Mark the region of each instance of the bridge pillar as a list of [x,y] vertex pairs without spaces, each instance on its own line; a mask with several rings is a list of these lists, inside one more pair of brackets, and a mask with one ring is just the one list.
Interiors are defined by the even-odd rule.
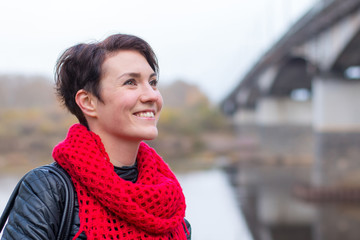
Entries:
[[315,160],[313,178],[313,183],[318,186],[360,186],[360,91],[360,81],[347,81],[340,79],[324,79],[318,78],[313,83],[314,122],[315,142]]
[[295,162],[302,162],[307,164],[313,160],[311,154],[313,150],[312,133],[312,129],[311,125],[312,121],[312,106],[310,101],[295,101],[288,97],[273,97],[264,97],[258,102],[257,113],[256,112],[257,123],[260,129],[259,133],[260,133],[261,148],[265,160],[276,161],[286,165],[288,163],[292,165]]
[[236,148],[236,155],[237,153],[236,159],[243,163],[244,162],[249,162],[253,161],[259,157],[257,157],[258,151],[257,152],[258,144],[258,128],[256,124],[255,115],[255,109],[247,109],[243,108],[240,112],[235,113],[233,117],[233,123],[235,128],[237,139]]
[[[341,190],[347,187],[360,187],[360,82],[334,78],[328,79],[322,78],[317,78],[313,82],[314,129],[315,143],[315,158],[313,176],[313,183],[316,187],[325,188],[329,187]],[[314,233],[316,240],[334,240],[341,239],[354,240],[359,238],[360,234],[360,208],[356,205],[347,204],[341,201],[330,204],[319,204],[317,210],[317,219],[315,220]]]

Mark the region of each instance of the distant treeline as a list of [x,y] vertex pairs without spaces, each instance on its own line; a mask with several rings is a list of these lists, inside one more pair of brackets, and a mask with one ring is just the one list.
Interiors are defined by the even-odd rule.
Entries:
[[53,84],[50,79],[40,76],[34,76],[12,75],[0,75],[0,107],[5,108],[27,108],[36,107],[53,106],[56,102],[56,97],[55,97]]
[[[53,82],[49,79],[39,76],[0,75],[0,171],[19,170],[19,166],[31,167],[52,161],[51,154],[53,147],[66,136],[69,127],[77,120],[61,106],[56,99]],[[195,158],[202,158],[212,159],[219,153],[209,147],[216,136],[227,136],[231,139],[231,126],[216,106],[212,105],[205,94],[200,91],[198,87],[179,80],[169,85],[160,87],[164,100],[164,105],[158,126],[159,130],[159,137],[155,140],[149,142],[171,165],[187,160],[194,164]]]

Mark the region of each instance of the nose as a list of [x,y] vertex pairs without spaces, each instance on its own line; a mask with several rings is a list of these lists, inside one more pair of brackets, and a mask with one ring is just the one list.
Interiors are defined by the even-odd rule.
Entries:
[[158,101],[158,100],[160,96],[160,92],[156,89],[154,89],[151,85],[147,84],[142,88],[142,92],[140,98],[141,102],[145,102],[143,103],[150,102],[154,102]]

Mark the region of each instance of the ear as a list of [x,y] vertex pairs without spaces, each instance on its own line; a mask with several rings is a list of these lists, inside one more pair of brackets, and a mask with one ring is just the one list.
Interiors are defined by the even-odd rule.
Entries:
[[87,117],[97,117],[96,104],[97,100],[95,96],[88,92],[83,89],[80,89],[77,93],[75,97],[75,100],[77,104],[82,111],[86,118]]

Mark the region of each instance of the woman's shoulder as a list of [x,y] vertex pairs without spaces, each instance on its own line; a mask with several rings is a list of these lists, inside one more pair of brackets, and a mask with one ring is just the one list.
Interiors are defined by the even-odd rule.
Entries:
[[25,175],[22,181],[21,185],[21,189],[26,192],[36,194],[48,198],[53,197],[62,199],[62,197],[65,193],[65,186],[62,180],[58,174],[54,173],[59,166],[54,163],[47,165],[38,167],[32,170]]
[[40,181],[60,181],[56,175],[52,173],[51,169],[55,169],[57,167],[54,162],[51,164],[42,166],[35,168],[31,170],[26,174],[24,176],[23,181],[27,183],[35,183],[35,184]]
[[26,174],[24,176],[20,181],[19,186],[14,203],[13,204],[4,233],[5,239],[56,239],[52,237],[57,234],[61,215],[56,213],[62,213],[65,205],[65,186],[57,176],[47,167],[40,167],[32,170]]

